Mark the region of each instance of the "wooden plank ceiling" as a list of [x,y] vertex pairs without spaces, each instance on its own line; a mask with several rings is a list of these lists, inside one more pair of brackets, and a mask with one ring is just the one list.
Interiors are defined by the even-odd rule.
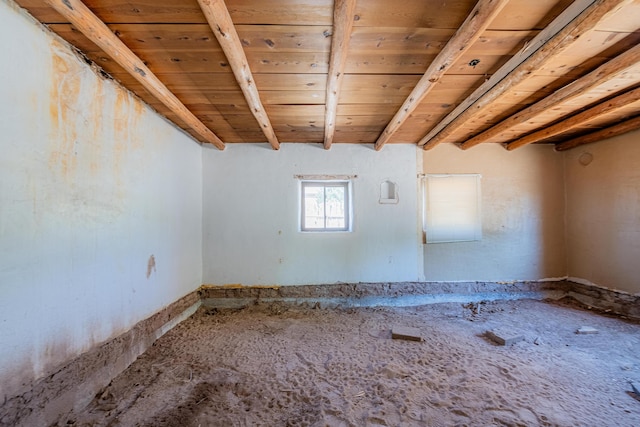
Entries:
[[410,143],[429,149],[444,141],[467,149],[481,143],[502,143],[509,151],[530,143],[553,143],[560,151],[640,127],[640,0],[311,0],[17,0],[18,4],[80,50],[89,59],[199,141],[211,143],[222,149],[227,143],[268,142],[277,150],[281,143],[323,143],[328,150],[333,143],[368,143],[380,150],[385,144]]

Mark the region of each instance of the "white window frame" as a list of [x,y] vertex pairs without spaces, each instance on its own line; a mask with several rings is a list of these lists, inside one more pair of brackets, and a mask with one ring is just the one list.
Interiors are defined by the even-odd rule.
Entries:
[[[352,232],[352,184],[351,180],[346,180],[302,179],[299,186],[300,202],[299,206],[300,212],[299,218],[300,224],[300,231],[306,233],[312,233],[317,232],[321,233],[332,232]],[[305,222],[305,187],[322,187],[326,189],[328,187],[339,187],[344,188],[345,194],[344,201],[345,223],[345,227],[326,227],[326,207],[324,210],[325,215],[324,219],[325,223],[325,228],[307,228]]]
[[[428,244],[478,241],[482,240],[481,184],[481,174],[425,174],[423,178],[423,231],[425,235],[425,242]],[[475,181],[475,194],[466,194],[467,200],[433,200],[429,193],[430,183],[436,180],[461,178]],[[460,225],[464,231],[460,233],[455,231],[456,223],[455,209],[462,209],[467,211],[466,218]],[[439,229],[439,220],[446,223],[446,230]]]

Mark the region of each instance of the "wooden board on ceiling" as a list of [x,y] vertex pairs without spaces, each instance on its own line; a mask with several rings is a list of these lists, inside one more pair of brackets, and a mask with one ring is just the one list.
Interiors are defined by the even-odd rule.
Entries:
[[427,69],[430,63],[435,59],[436,55],[425,55],[417,56],[413,54],[377,54],[365,53],[361,54],[351,53],[347,57],[345,71],[348,74],[411,74],[422,75]]
[[[475,0],[458,0],[448,1],[404,0],[400,2],[391,2],[387,0],[369,0],[358,2],[356,8],[357,18],[354,25],[358,27],[406,27],[429,28],[455,29],[459,27],[476,4]],[[555,16],[571,4],[573,0],[538,0],[534,2],[530,0],[512,0],[492,23],[489,30],[538,30],[543,28],[551,22]]]
[[[160,74],[177,73],[231,73],[227,59],[222,51],[206,50],[185,50],[169,51],[143,50],[137,50],[136,53],[154,73]],[[99,65],[107,69],[112,69],[113,60],[100,51],[84,52]]]
[[265,105],[265,109],[274,123],[281,123],[291,127],[307,127],[312,126],[320,127],[324,126],[324,105],[306,105],[302,106],[280,105]]
[[276,129],[276,133],[280,141],[286,143],[317,143],[322,144],[324,137],[324,132],[322,128],[316,131],[299,130],[295,128],[284,128],[279,125]]
[[[208,24],[112,24],[108,26],[131,50],[160,50],[171,51],[188,50],[192,51],[205,50],[222,51]],[[329,52],[330,46],[331,26],[309,26],[239,25],[235,27],[246,52]],[[79,47],[84,47],[89,41],[77,30],[70,24],[53,24],[49,27],[66,40]]]
[[[348,55],[345,73],[350,74],[409,74],[422,75],[437,55],[420,55],[400,53],[379,54],[371,53],[353,53]],[[492,74],[501,66],[510,59],[511,54],[497,55],[492,55],[471,51],[466,53],[451,66],[449,74],[488,75]]]
[[[156,74],[181,73],[231,73],[227,59],[223,52],[210,50],[189,50],[163,51],[140,49],[135,52],[147,65]],[[280,74],[313,74],[326,73],[328,69],[328,53],[278,53],[262,52],[253,54],[248,51],[247,58],[250,66],[255,74],[267,73]],[[101,51],[84,52],[99,65],[109,70],[115,68],[111,65],[114,61]]]
[[537,69],[534,76],[553,76],[558,77],[563,75],[574,77],[583,75],[603,64],[612,58],[640,43],[640,31],[631,33],[610,32],[600,31],[592,31],[585,37],[578,40],[572,48],[566,51],[560,56],[551,60],[544,66]]
[[389,120],[386,115],[377,115],[359,116],[355,115],[351,116],[339,115],[337,117],[337,126],[344,127],[352,126],[356,128],[362,127],[366,127],[374,129],[377,129],[381,132],[387,124]]
[[342,90],[359,91],[365,92],[370,91],[376,92],[381,94],[387,92],[396,92],[400,91],[404,93],[410,92],[421,77],[420,75],[412,75],[380,74],[365,75],[345,74],[343,82]]
[[[184,49],[195,50],[211,50],[222,51],[208,24],[112,24],[108,26],[126,46],[134,51],[141,49],[176,50]],[[50,24],[49,28],[79,48],[89,41],[74,27],[70,24]]]
[[[202,14],[196,0],[114,0],[83,0],[84,4],[105,23],[199,23],[206,24],[206,20]],[[63,23],[67,21],[45,4],[44,0],[18,0],[18,4],[30,10],[37,19],[45,23]]]
[[332,27],[328,26],[260,25],[236,25],[236,29],[242,43],[245,52],[330,52]]
[[437,55],[455,33],[455,29],[442,29],[407,27],[354,27],[349,43],[348,49],[350,54],[355,53],[360,53],[360,54],[372,52],[379,54],[386,54],[409,53],[421,55]]
[[[399,107],[409,94],[411,90],[393,91],[376,91],[342,90],[340,97],[340,104],[393,104]],[[471,92],[471,88],[463,87],[457,87],[442,85],[431,91],[427,97],[428,102],[433,103],[449,103],[453,100],[458,99],[466,94],[467,95]]]
[[[354,54],[363,54],[367,53],[388,54],[409,53],[419,55],[437,55],[453,35],[455,31],[451,29],[409,28],[400,28],[356,27],[349,42],[349,53]],[[494,31],[490,30],[484,32],[482,36],[470,47],[468,51],[477,51],[489,55],[513,54],[522,47],[536,35],[539,31]]]
[[308,90],[304,91],[298,91],[294,90],[288,91],[281,91],[261,90],[260,93],[263,104],[276,104],[281,105],[285,104],[290,105],[296,105],[303,104],[301,105],[315,104],[324,105],[325,101],[326,91],[322,90],[318,91],[312,91]]
[[511,0],[491,24],[488,30],[541,30],[548,26],[555,18],[572,4],[575,0]]
[[[275,1],[253,0],[225,0],[226,5],[235,24],[309,25],[332,25],[333,0],[281,0]],[[206,20],[201,11],[196,0],[84,0],[85,4],[104,22],[109,23],[190,23],[207,24]],[[45,4],[43,0],[17,0],[18,4],[30,10],[37,19],[45,23],[63,23],[68,22]]]
[[356,143],[373,144],[379,136],[380,132],[353,131],[348,127],[343,128],[341,127],[336,127],[336,130],[334,140],[335,143]]
[[[171,90],[187,90],[196,88],[202,90],[240,90],[234,75],[230,73],[157,73],[158,78]],[[318,74],[254,74],[255,83],[259,90],[288,92],[295,91],[306,91],[321,92],[326,90],[326,75]],[[112,76],[126,85],[135,85],[136,81],[128,73],[122,74],[117,73]]]
[[278,74],[261,74],[255,73],[254,76],[257,87],[261,90],[299,91],[325,91],[327,80],[326,74],[288,74],[284,73]]
[[397,109],[387,104],[339,104],[337,108],[337,114],[340,115],[352,116],[355,115],[388,115],[389,119],[391,119],[395,113]]
[[[405,0],[401,2],[390,2],[386,0],[369,0],[357,2],[355,26],[384,27],[404,27],[457,29],[475,4],[474,0],[459,0],[444,2],[437,0]],[[283,0],[275,1],[253,0],[225,0],[232,19],[236,25],[254,24],[289,25],[332,25],[333,0]],[[84,3],[101,19],[107,23],[188,23],[207,24],[195,0],[85,0]],[[549,23],[554,16],[570,4],[572,0],[539,0],[535,2],[528,0],[513,0],[497,18],[489,29],[501,30],[540,29]],[[66,23],[67,21],[45,4],[43,0],[17,0],[18,4],[28,9],[40,21],[46,23]]]
[[216,105],[210,104],[196,104],[188,105],[189,109],[196,115],[206,115],[212,113],[218,113],[224,116],[229,115],[251,115],[251,112],[246,102],[239,104],[220,104]]
[[407,0],[392,2],[384,0],[357,1],[356,8],[356,18],[353,26],[360,27],[406,27],[429,28],[457,29],[462,23],[475,4],[475,0],[454,0],[446,2],[439,1]]
[[[197,88],[201,90],[240,90],[234,75],[230,72],[228,73],[157,73],[156,76],[171,90],[188,90]],[[123,74],[117,73],[112,76],[122,82],[127,86],[135,86],[137,81],[127,73]]]
[[634,1],[619,10],[606,19],[598,26],[598,30],[608,32],[622,32],[624,33],[638,31],[638,17],[640,17],[640,2]]
[[[241,134],[232,128],[221,115],[217,116],[213,115],[202,120],[205,125],[211,129],[215,129],[216,134],[227,142],[250,142],[244,138]],[[167,114],[162,114],[168,119],[183,128],[185,131],[198,139],[196,135],[188,128],[172,113],[168,112]],[[255,134],[262,134],[262,132],[257,128]]]

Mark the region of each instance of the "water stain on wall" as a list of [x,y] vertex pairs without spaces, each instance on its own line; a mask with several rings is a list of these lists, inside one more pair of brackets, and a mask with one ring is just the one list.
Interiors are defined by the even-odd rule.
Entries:
[[73,175],[77,165],[77,160],[73,150],[77,137],[76,123],[78,112],[76,108],[80,95],[80,79],[78,75],[81,71],[77,65],[76,60],[60,42],[53,40],[51,44],[52,62],[51,87],[49,111],[51,123],[50,141],[53,145],[49,157],[49,167],[68,180]]
[[54,39],[50,43],[51,58],[49,76],[48,120],[51,124],[45,153],[51,184],[57,187],[55,191],[42,191],[46,196],[44,203],[50,211],[73,215],[79,220],[94,224],[115,221],[131,202],[132,186],[144,176],[144,157],[143,152],[146,135],[141,126],[147,113],[146,106],[130,93],[112,81],[104,78],[94,69],[81,60],[63,42]]
[[154,255],[151,255],[149,258],[147,265],[147,271],[146,275],[147,279],[149,279],[152,273],[156,271],[156,263]]

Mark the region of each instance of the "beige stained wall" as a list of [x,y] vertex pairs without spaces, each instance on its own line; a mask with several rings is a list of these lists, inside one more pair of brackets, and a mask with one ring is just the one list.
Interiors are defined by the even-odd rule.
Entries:
[[[0,309],[0,402],[29,390],[31,382],[57,372],[67,361],[113,338],[199,287],[202,282],[202,199],[202,147],[121,87],[97,74],[67,44],[40,25],[11,2],[0,0],[0,99]],[[93,397],[82,388],[77,388],[77,403]]]
[[548,278],[562,277],[566,275],[564,225],[564,196],[563,155],[547,145],[532,145],[510,152],[496,144],[483,144],[465,152],[452,144],[442,144],[422,154],[423,173],[477,173],[482,175],[482,213],[483,237],[481,241],[469,242],[424,244],[424,272],[426,281],[497,281],[538,280]]
[[566,152],[565,157],[567,205],[567,233],[568,275],[578,280],[592,283],[599,286],[634,293],[640,293],[640,130]]

